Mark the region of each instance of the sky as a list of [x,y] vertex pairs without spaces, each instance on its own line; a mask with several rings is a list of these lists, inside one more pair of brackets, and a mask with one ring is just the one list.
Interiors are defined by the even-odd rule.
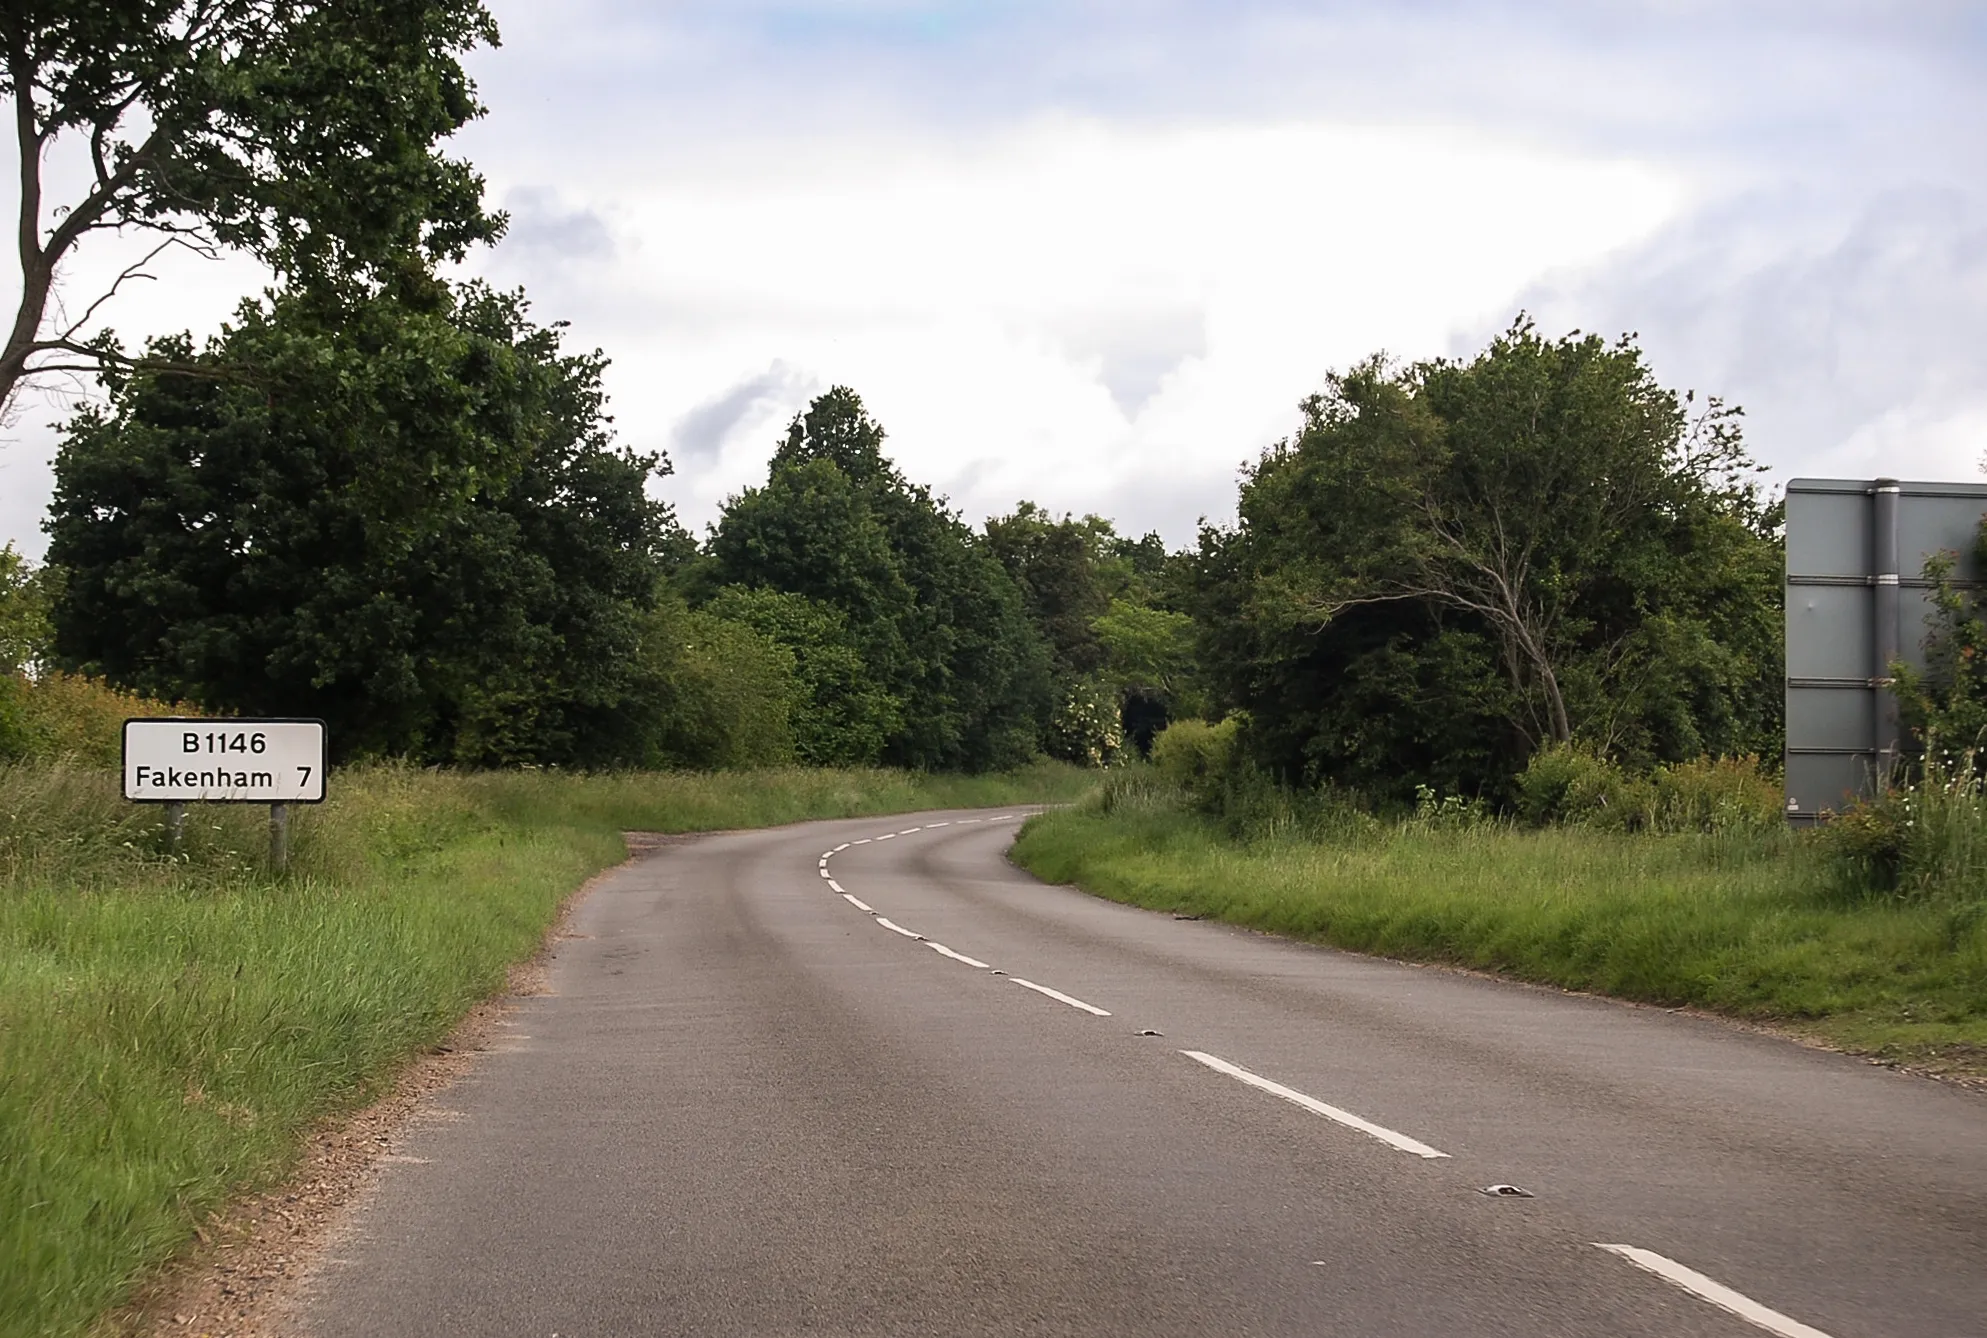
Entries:
[[[1296,426],[1298,402],[1334,371],[1379,351],[1404,360],[1474,354],[1523,311],[1545,332],[1634,333],[1661,382],[1744,406],[1748,443],[1775,487],[1796,476],[1980,479],[1987,424],[1987,3],[1640,0],[1297,2],[1290,0],[842,0],[495,0],[504,43],[469,62],[488,112],[451,145],[478,166],[511,228],[465,272],[529,292],[537,319],[568,321],[571,345],[603,348],[620,438],[673,462],[658,491],[699,534],[731,494],[759,482],[786,421],[829,386],[853,386],[889,434],[886,450],[975,524],[1026,499],[1189,545],[1200,522],[1232,522],[1238,468]],[[250,262],[177,256],[105,314],[128,343],[165,330],[208,334],[267,279]],[[33,396],[0,441],[0,538],[38,555],[58,429],[74,390]],[[64,291],[84,305],[120,261],[116,243],[77,258]]]

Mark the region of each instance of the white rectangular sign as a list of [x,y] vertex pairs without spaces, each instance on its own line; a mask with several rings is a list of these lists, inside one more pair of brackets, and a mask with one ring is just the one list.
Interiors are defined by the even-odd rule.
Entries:
[[133,801],[175,802],[316,803],[325,797],[325,727],[322,721],[295,719],[190,719],[133,718],[125,721],[123,735],[124,796]]

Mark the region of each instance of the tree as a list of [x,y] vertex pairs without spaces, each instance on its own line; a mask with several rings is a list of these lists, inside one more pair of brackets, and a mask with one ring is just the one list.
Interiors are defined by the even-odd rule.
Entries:
[[[1522,318],[1477,358],[1394,368],[1379,358],[1359,365],[1304,402],[1300,435],[1270,449],[1244,479],[1238,530],[1202,536],[1202,622],[1234,703],[1261,709],[1259,736],[1284,768],[1334,776],[1416,767],[1472,789],[1497,788],[1534,748],[1578,737],[1624,759],[1643,762],[1770,747],[1777,730],[1779,560],[1774,515],[1758,498],[1733,411],[1713,400],[1701,407],[1658,386],[1632,342],[1574,336],[1547,342]],[[1234,628],[1214,627],[1223,603],[1241,614]]]
[[1059,521],[1031,501],[1023,500],[1009,516],[990,518],[985,524],[986,541],[1020,591],[1027,612],[1047,643],[1055,676],[1064,685],[1097,672],[1105,665],[1107,652],[1091,625],[1108,610],[1113,592],[1101,560],[1104,543],[1115,536],[1109,522],[1090,515],[1079,521],[1066,515]]
[[339,753],[405,753],[431,761],[607,763],[641,751],[656,689],[640,681],[637,649],[675,528],[670,513],[643,492],[662,461],[614,447],[600,389],[601,356],[562,352],[557,329],[531,325],[521,297],[404,275],[387,291],[350,302],[306,291],[243,307],[236,323],[197,354],[184,337],[154,346],[162,361],[251,368],[253,382],[148,369],[113,381],[110,407],[83,409],[70,424],[57,462],[49,560],[68,576],[53,616],[57,660],[162,698],[187,698],[215,710],[323,716]]
[[[1050,754],[1080,761],[1111,757],[1127,738],[1143,753],[1177,707],[1199,708],[1189,689],[1191,652],[1190,619],[1167,608],[1169,557],[1157,533],[1135,540],[1118,535],[1111,521],[1095,515],[1056,518],[1026,499],[1009,515],[987,521],[987,543],[1021,591],[1024,607],[1049,648],[1055,707],[1042,742]],[[1151,656],[1158,650],[1154,637],[1175,641],[1163,672]]]
[[[17,222],[20,298],[0,356],[0,414],[31,375],[139,365],[108,336],[89,338],[90,324],[108,300],[170,247],[243,249],[300,284],[364,284],[416,257],[459,259],[469,245],[498,236],[503,220],[483,212],[480,179],[467,164],[441,156],[435,146],[481,112],[458,57],[480,43],[497,41],[494,23],[479,0],[11,0],[0,15],[0,95],[12,99],[20,191]],[[60,269],[85,238],[107,231],[151,238],[152,248],[100,292],[49,321]],[[47,198],[48,164],[65,151],[79,165],[85,185],[67,201]],[[214,374],[217,362],[165,345],[147,354],[150,364]]]
[[9,542],[0,546],[0,677],[9,677],[29,671],[45,654],[48,640],[48,610],[52,580],[47,567],[36,568]]
[[669,766],[699,769],[738,769],[792,764],[797,758],[796,724],[807,692],[797,673],[794,653],[748,625],[704,610],[691,610],[678,596],[666,591],[644,617],[638,660],[647,714],[638,733],[642,745],[624,759],[647,767]]
[[804,595],[840,611],[873,684],[901,706],[883,747],[883,761],[914,768],[978,770],[1017,763],[1030,755],[1049,705],[1045,655],[1012,581],[980,540],[925,487],[908,482],[882,454],[883,431],[852,390],[837,386],[797,415],[772,459],[767,483],[730,499],[710,543],[714,582]]
[[841,608],[804,595],[761,587],[730,586],[721,591],[703,610],[709,615],[748,627],[792,655],[797,696],[793,712],[794,753],[800,761],[813,765],[875,765],[887,744],[902,728],[902,704],[870,675],[859,644]]

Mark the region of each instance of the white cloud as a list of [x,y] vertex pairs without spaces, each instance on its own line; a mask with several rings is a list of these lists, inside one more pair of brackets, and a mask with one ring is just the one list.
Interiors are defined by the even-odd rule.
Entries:
[[774,436],[764,412],[726,416],[732,397],[790,414],[805,387],[852,384],[890,431],[892,453],[913,477],[933,483],[976,518],[1027,495],[1053,508],[1100,509],[1184,543],[1196,514],[1228,511],[1234,467],[1278,434],[1325,371],[1383,347],[1406,356],[1439,352],[1456,325],[1506,314],[1517,292],[1543,270],[1596,259],[1647,236],[1683,206],[1685,189],[1674,175],[1630,163],[1575,157],[1453,129],[1381,129],[1315,124],[1127,128],[1061,116],[977,138],[752,143],[723,162],[654,179],[561,184],[616,223],[615,263],[559,277],[565,295],[584,313],[576,334],[611,351],[616,412],[633,437],[679,443],[679,479],[669,488],[690,523],[710,520],[723,496],[760,476]]
[[[1639,330],[1659,377],[1746,404],[1752,444],[1780,473],[1973,472],[1987,382],[1973,353],[1987,337],[1987,202],[1977,181],[1987,98],[1975,8],[1922,0],[1891,5],[1648,3],[1371,3],[1030,0],[995,7],[948,0],[685,0],[662,7],[634,0],[497,1],[508,44],[471,60],[492,112],[459,142],[515,217],[513,237],[473,269],[529,290],[539,320],[571,319],[571,343],[607,350],[618,426],[633,445],[671,450],[681,470],[664,488],[694,525],[762,470],[786,418],[830,383],[855,385],[885,424],[905,470],[944,489],[974,518],[1025,496],[1189,539],[1194,516],[1230,512],[1235,466],[1285,431],[1323,373],[1383,347],[1403,356],[1472,352],[1524,304],[1546,329]],[[261,274],[237,261],[183,264],[112,314],[129,341],[163,330],[211,331]],[[50,412],[35,404],[0,454],[0,529],[39,550]],[[115,267],[99,247],[70,276],[78,296]]]

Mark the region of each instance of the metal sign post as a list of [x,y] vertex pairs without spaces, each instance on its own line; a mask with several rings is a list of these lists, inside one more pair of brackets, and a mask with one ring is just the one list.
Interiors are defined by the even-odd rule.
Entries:
[[123,732],[123,789],[127,800],[165,804],[169,844],[178,851],[188,803],[266,803],[270,805],[269,864],[279,872],[288,866],[290,804],[322,802],[325,792],[326,755],[324,722],[312,719],[276,718],[171,718],[127,718]]

